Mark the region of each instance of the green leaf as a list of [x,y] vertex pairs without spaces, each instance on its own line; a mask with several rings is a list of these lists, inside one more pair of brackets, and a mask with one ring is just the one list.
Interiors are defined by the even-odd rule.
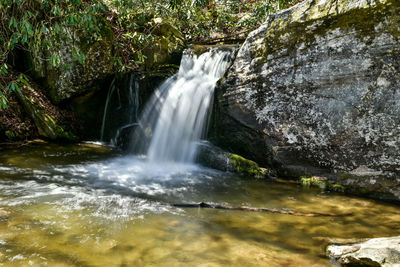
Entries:
[[51,63],[53,67],[58,67],[60,62],[60,60],[58,56],[53,54],[51,57]]
[[4,63],[3,66],[0,67],[0,73],[3,75],[7,75],[8,73],[8,67],[6,63]]
[[7,109],[8,107],[8,100],[4,94],[0,91],[0,110],[3,109]]
[[79,63],[81,64],[85,61],[86,57],[84,54],[80,53],[78,59]]
[[13,81],[11,82],[7,85],[6,90],[7,92],[11,92],[16,90],[18,88],[15,82],[16,81]]
[[[22,85],[28,87],[30,87],[29,80],[27,76],[23,74],[20,74],[17,81]],[[17,89],[19,89],[18,87]]]

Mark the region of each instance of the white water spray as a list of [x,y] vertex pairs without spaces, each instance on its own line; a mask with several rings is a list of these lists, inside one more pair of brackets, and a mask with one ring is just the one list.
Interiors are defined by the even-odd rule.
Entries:
[[160,161],[193,162],[196,152],[196,142],[199,141],[203,134],[207,123],[209,108],[212,102],[216,82],[221,78],[230,64],[230,60],[231,51],[223,51],[214,49],[199,56],[193,55],[189,52],[185,52],[183,56],[178,74],[168,80],[156,90],[151,99],[147,105],[139,122],[140,127],[137,130],[134,137],[136,140],[136,148],[139,152],[146,153],[148,161]]

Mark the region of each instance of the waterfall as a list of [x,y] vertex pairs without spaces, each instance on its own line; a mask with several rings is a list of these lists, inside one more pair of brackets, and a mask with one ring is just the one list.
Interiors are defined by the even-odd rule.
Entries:
[[[121,133],[123,130],[133,126],[137,125],[139,109],[140,104],[140,100],[139,96],[140,90],[138,77],[134,76],[136,75],[131,74],[129,80],[129,84],[128,89],[129,87],[128,96],[128,106],[130,107],[128,121],[122,126],[118,128],[114,137],[111,141],[111,142],[114,146],[118,145],[118,138],[120,137]],[[119,97],[120,99],[120,94]]]
[[212,49],[207,52],[199,56],[194,55],[188,50],[185,51],[182,58],[180,68],[177,74],[169,79],[156,90],[144,110],[134,135],[134,141],[136,152],[146,154],[149,161],[162,161],[193,162],[196,152],[196,143],[203,135],[208,121],[209,109],[213,99],[214,89],[216,83],[223,75],[231,62],[231,51],[215,49]]
[[137,73],[130,73],[126,78],[121,81],[118,81],[114,78],[111,84],[108,92],[104,109],[103,117],[100,135],[101,141],[105,142],[106,141],[114,145],[116,145],[118,138],[123,130],[136,124],[138,117],[140,102],[140,89],[139,82],[141,78],[141,75]]
[[109,104],[111,97],[112,96],[115,89],[115,78],[114,78],[111,83],[107,96],[104,110],[103,115],[102,124],[101,128],[100,139],[101,141],[105,141],[104,138],[104,134],[106,121]]

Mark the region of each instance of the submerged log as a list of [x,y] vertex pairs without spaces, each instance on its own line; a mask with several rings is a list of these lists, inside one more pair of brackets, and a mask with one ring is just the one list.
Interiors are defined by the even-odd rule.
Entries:
[[291,215],[295,216],[316,217],[338,217],[349,216],[353,213],[337,214],[326,213],[304,212],[298,212],[289,210],[281,209],[259,208],[255,208],[244,206],[235,207],[231,206],[227,206],[215,204],[210,204],[202,202],[200,203],[182,203],[168,204],[169,206],[183,208],[207,208],[227,210],[235,210],[253,212],[266,212],[271,213]]

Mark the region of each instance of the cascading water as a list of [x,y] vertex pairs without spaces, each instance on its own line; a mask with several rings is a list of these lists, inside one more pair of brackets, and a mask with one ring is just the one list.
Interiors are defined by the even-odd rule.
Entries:
[[156,90],[146,107],[139,122],[139,126],[134,135],[136,149],[138,153],[147,154],[148,161],[160,161],[193,162],[196,152],[196,143],[202,137],[208,120],[209,108],[212,102],[216,82],[222,77],[231,62],[231,55],[232,51],[213,49],[199,56],[194,55],[188,50],[184,53],[179,71],[176,75],[172,77]]
[[108,93],[104,109],[101,131],[100,135],[101,141],[109,141],[115,145],[119,136],[123,130],[136,124],[138,117],[140,102],[140,96],[139,98],[140,91],[139,80],[141,79],[141,75],[136,73],[131,73],[123,81],[117,82],[115,78],[111,84]]
[[112,95],[115,90],[115,78],[114,78],[111,84],[107,95],[105,107],[104,109],[102,123],[100,135],[100,140],[103,141],[104,141],[104,134],[105,128],[108,109],[109,103]]
[[125,129],[132,126],[137,125],[139,109],[140,104],[140,100],[139,96],[140,90],[139,82],[137,77],[131,74],[129,80],[129,87],[128,104],[131,108],[128,118],[128,124],[123,125],[123,126],[118,128],[116,133],[114,137],[111,141],[112,145],[117,145],[121,132]]

